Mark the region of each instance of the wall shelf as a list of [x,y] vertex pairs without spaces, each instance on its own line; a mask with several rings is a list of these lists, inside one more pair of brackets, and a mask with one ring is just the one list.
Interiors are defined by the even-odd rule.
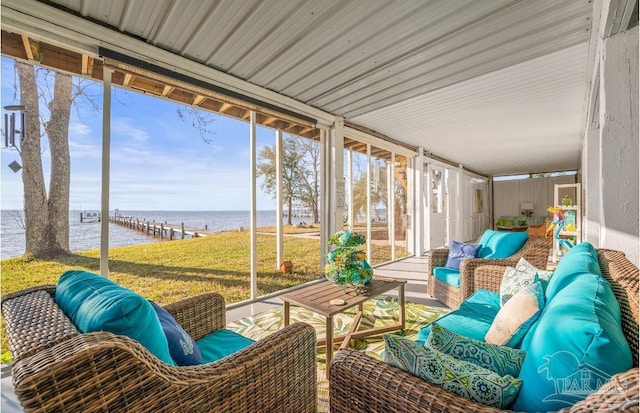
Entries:
[[[554,206],[565,211],[568,223],[574,225],[574,229],[570,231],[563,229],[559,234],[561,238],[569,239],[574,246],[582,241],[582,232],[581,223],[582,219],[581,206],[581,185],[577,183],[575,184],[558,184],[554,185]],[[554,237],[553,241],[552,256],[552,262],[556,263],[563,254],[561,246],[558,240]],[[571,199],[573,205],[561,205],[564,197]]]

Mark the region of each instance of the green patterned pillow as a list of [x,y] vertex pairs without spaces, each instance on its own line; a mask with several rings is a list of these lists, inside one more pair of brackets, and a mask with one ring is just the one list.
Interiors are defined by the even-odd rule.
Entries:
[[433,322],[431,332],[425,344],[436,350],[452,356],[459,360],[466,361],[488,369],[496,373],[501,376],[510,375],[517,378],[525,358],[526,352],[518,349],[488,343],[462,336],[445,328]]
[[525,258],[520,258],[515,268],[513,267],[506,267],[501,283],[500,290],[500,305],[502,306],[513,296],[522,290],[530,286],[534,283],[540,281],[545,285],[549,280],[553,272],[540,270],[527,261]]
[[444,389],[473,401],[503,409],[511,405],[519,391],[522,381],[509,375],[501,376],[487,369],[465,361],[460,360],[429,347],[425,347],[413,341],[400,336],[390,335],[384,335],[385,344],[384,361],[389,364],[406,371]]

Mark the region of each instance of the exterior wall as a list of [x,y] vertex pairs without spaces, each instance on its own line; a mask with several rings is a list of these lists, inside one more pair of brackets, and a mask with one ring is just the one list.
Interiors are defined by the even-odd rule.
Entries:
[[584,203],[583,208],[584,213],[583,222],[583,239],[594,245],[600,245],[600,217],[601,213],[600,190],[600,132],[598,128],[588,130],[585,141],[582,156]]
[[639,187],[638,142],[638,26],[631,30],[605,39],[602,44],[602,55],[600,69],[600,117],[601,185],[600,246],[623,251],[634,264],[638,266],[639,256],[639,208],[638,191]]

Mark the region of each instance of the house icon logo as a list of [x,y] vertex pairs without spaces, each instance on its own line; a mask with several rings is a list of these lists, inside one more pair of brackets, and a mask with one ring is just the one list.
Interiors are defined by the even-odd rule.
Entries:
[[[550,356],[544,356],[546,362],[539,367],[538,373],[542,374],[545,373],[548,380],[552,381],[555,386],[555,390],[554,394],[549,395],[543,399],[543,401],[560,403],[572,405],[583,399],[596,391],[610,379],[610,375],[597,368],[586,363],[581,363],[574,354],[566,351],[559,351]],[[572,372],[568,376],[566,372]]]

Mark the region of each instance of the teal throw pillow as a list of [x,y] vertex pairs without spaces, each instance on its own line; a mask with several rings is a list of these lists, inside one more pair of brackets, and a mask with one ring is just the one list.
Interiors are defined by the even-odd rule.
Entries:
[[552,273],[551,271],[546,271],[540,270],[527,261],[525,258],[520,258],[515,268],[513,267],[506,267],[501,283],[500,290],[500,305],[503,306],[512,296],[536,282],[540,281],[545,283],[544,287],[550,278]]
[[488,369],[496,373],[501,376],[508,375],[515,377],[519,375],[526,353],[525,351],[504,346],[500,346],[464,337],[445,328],[436,323],[433,323],[431,333],[426,341],[425,345],[461,360],[469,362]]
[[101,331],[106,331],[119,335],[126,336],[138,342],[166,364],[175,365],[170,354],[167,340],[161,326],[157,315],[150,303],[142,296],[115,283],[105,277],[89,272],[77,270],[72,270],[64,273],[59,279],[56,287],[55,298],[56,302],[80,332],[85,333]]
[[453,240],[451,240],[450,245],[446,267],[455,269],[459,269],[462,260],[470,258],[475,258],[480,245],[476,244],[469,244]]
[[531,327],[538,318],[545,303],[544,292],[540,282],[537,282],[517,293],[500,309],[495,318],[485,337],[486,342],[499,345],[505,345],[511,347],[517,347],[521,342]]
[[520,232],[501,232],[488,229],[483,234],[479,242],[481,246],[477,253],[477,257],[482,258],[495,258],[497,259],[510,257],[522,248],[528,238],[528,232],[524,231]]
[[425,347],[404,337],[392,335],[384,335],[385,345],[384,362],[408,372],[437,386],[473,401],[503,409],[509,407],[515,398],[523,381],[508,375],[502,376],[483,367],[464,361],[460,360],[429,347]]

